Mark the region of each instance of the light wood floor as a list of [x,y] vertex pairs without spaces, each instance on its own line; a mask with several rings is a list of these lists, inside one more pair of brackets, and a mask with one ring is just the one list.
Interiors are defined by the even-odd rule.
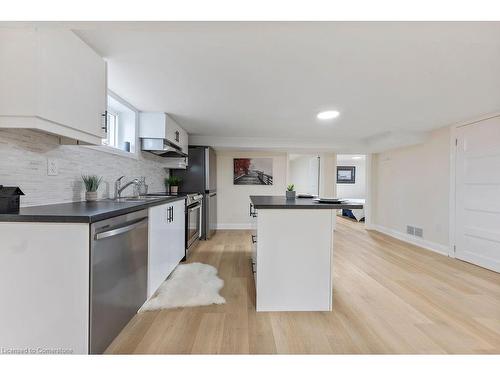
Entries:
[[430,252],[378,233],[365,231],[362,224],[339,218],[336,234],[334,266],[334,303],[332,312],[256,313],[254,303],[255,294],[253,278],[250,269],[250,233],[246,231],[220,231],[209,241],[201,242],[190,258],[190,262],[202,262],[216,266],[225,285],[221,293],[228,300],[226,305],[148,312],[137,315],[108,348],[108,353],[494,353],[500,353],[500,274]]

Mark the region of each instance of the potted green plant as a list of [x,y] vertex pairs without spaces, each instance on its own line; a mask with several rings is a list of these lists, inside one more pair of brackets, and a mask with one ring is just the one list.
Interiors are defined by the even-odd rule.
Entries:
[[182,180],[180,177],[171,175],[165,179],[165,184],[167,191],[169,191],[170,194],[177,194],[178,192],[178,188]]
[[96,201],[97,199],[97,191],[99,186],[102,181],[102,177],[94,175],[82,175],[82,179],[84,183],[86,190],[85,197],[87,201]]
[[296,193],[294,189],[294,184],[290,184],[287,186],[286,195],[286,199],[295,199],[296,195]]

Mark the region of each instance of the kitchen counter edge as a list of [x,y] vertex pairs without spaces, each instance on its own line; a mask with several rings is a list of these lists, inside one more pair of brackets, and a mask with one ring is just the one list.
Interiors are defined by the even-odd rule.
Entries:
[[344,203],[318,203],[309,198],[297,198],[288,200],[283,196],[257,196],[253,195],[249,197],[253,206],[257,209],[362,209],[364,205],[357,203],[349,203],[348,201]]
[[[169,196],[143,202],[114,202],[105,199],[94,202],[73,202],[49,205],[21,207],[20,213],[6,214],[0,214],[0,222],[28,222],[51,223],[85,223],[89,224],[148,208],[167,203],[186,199],[185,195],[176,197]],[[84,209],[84,206],[88,206],[89,211],[96,208],[95,205],[101,202],[111,202],[117,206],[108,210],[103,210],[93,214],[78,213],[70,214],[63,214],[49,213],[51,207],[59,208],[65,205],[72,206],[79,206]],[[40,208],[41,213],[23,213],[23,210],[28,211],[35,211]]]

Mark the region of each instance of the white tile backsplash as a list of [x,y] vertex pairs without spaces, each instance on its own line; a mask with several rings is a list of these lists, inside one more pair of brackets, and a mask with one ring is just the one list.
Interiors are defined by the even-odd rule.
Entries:
[[[59,138],[51,135],[30,130],[12,129],[0,129],[0,185],[11,186],[19,186],[26,195],[21,197],[21,206],[39,205],[84,200],[84,187],[81,178],[81,174],[95,174],[103,177],[103,182],[98,192],[100,198],[111,197],[114,193],[114,181],[122,175],[126,175],[125,182],[134,177],[145,176],[150,192],[165,191],[164,178],[169,174],[165,171],[163,159],[143,152],[138,159],[121,156],[99,151],[85,146],[59,145]],[[47,158],[56,159],[58,166],[58,176],[47,176]],[[129,187],[124,195],[132,194],[132,187]]]

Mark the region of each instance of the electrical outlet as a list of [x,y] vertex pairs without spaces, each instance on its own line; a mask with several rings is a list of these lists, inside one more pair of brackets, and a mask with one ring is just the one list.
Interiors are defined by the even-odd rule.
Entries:
[[56,159],[47,159],[47,175],[50,176],[57,176],[58,174],[58,163]]
[[415,233],[415,228],[411,226],[407,225],[407,234],[414,235]]

